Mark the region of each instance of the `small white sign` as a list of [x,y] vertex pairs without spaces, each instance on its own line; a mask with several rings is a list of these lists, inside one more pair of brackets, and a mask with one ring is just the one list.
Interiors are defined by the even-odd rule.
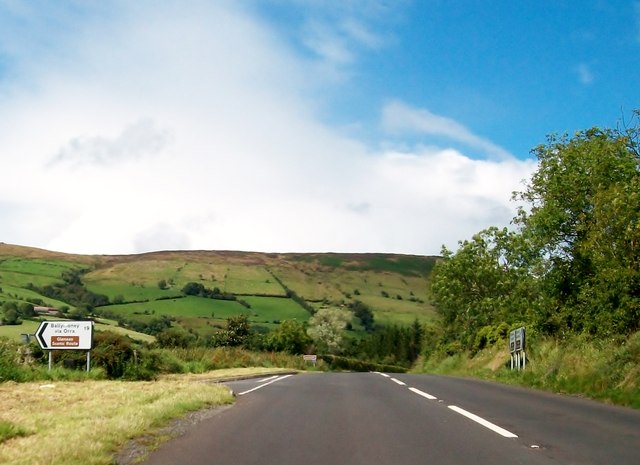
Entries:
[[45,321],[41,323],[36,332],[36,338],[41,348],[47,350],[91,350],[93,343],[93,321],[72,321],[62,320],[60,321]]

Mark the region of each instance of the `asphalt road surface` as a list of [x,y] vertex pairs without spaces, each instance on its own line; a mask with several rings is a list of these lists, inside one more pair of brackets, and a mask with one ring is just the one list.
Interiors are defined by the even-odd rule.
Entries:
[[274,464],[283,465],[348,464],[393,465],[432,464],[436,465],[559,464],[640,465],[640,411],[607,406],[591,401],[471,380],[425,375],[393,375],[378,373],[328,373],[273,377],[228,384],[239,397],[235,405],[196,425],[184,435],[168,442],[149,456],[146,465],[231,465]]

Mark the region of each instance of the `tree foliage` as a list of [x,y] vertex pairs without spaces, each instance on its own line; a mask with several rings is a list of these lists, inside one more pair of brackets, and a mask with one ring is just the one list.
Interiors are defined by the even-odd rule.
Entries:
[[340,352],[343,340],[343,331],[347,324],[351,319],[349,312],[336,308],[322,308],[315,313],[309,321],[309,328],[307,332],[314,342],[319,352],[333,354]]
[[214,346],[232,346],[230,347],[240,346],[247,342],[252,333],[251,325],[247,316],[243,314],[231,317],[226,319],[226,329],[218,332],[212,338],[210,343]]
[[495,330],[502,323],[524,322],[547,334],[586,333],[594,335],[630,334],[640,326],[640,160],[637,143],[637,130],[603,130],[595,128],[568,137],[549,136],[547,143],[532,150],[538,160],[538,168],[521,192],[514,193],[514,199],[522,203],[514,220],[515,230],[489,228],[460,243],[456,253],[443,248],[443,260],[435,268],[431,288],[437,310],[441,314],[445,341],[456,341],[466,348],[477,346],[482,339],[480,332],[493,335],[505,332]]
[[267,337],[267,348],[276,351],[281,351],[296,355],[299,354],[304,354],[312,343],[311,337],[307,334],[305,325],[295,320],[285,320]]

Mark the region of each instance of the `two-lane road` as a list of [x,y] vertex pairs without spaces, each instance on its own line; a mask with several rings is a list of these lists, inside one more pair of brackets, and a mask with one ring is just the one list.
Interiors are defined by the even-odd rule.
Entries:
[[310,374],[245,381],[230,384],[238,396],[237,404],[200,423],[184,435],[167,443],[149,456],[146,465],[275,464],[285,465],[316,464],[436,464],[440,465],[551,464],[599,464],[616,465],[640,463],[640,412],[604,406],[591,402],[481,382],[454,378],[416,375],[389,375],[374,373]]

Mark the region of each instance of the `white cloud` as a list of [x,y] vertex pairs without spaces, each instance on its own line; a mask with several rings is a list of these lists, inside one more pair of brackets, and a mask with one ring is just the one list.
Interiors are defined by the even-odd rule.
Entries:
[[579,80],[581,84],[585,85],[589,85],[593,83],[594,79],[593,73],[589,65],[584,63],[580,63],[575,69]]
[[399,101],[392,101],[385,106],[383,114],[383,126],[385,130],[398,133],[409,131],[436,136],[441,136],[456,142],[463,143],[469,147],[482,150],[487,156],[503,159],[512,158],[512,155],[501,147],[486,139],[475,134],[463,125],[448,117],[437,115],[426,109],[416,108]]
[[133,158],[138,158],[157,153],[165,149],[170,140],[168,132],[157,127],[151,119],[143,119],[124,128],[123,132],[114,138],[83,136],[75,138],[65,145],[51,161],[51,164],[66,163],[73,165],[98,163],[99,164],[106,164]]
[[[317,89],[326,84],[305,59],[297,56],[271,28],[236,2],[197,3],[190,9],[179,3],[122,2],[105,20],[90,16],[75,39],[51,43],[48,55],[74,59],[38,61],[43,52],[27,45],[17,56],[21,78],[10,83],[13,91],[0,96],[0,155],[5,175],[0,186],[0,237],[2,241],[80,253],[125,253],[178,248],[277,251],[313,251],[438,253],[442,243],[452,246],[485,226],[507,223],[513,215],[508,196],[533,169],[533,163],[514,160],[504,150],[450,119],[397,103],[386,106],[383,115],[387,127],[439,134],[486,151],[495,161],[475,161],[456,151],[416,149],[403,152],[374,152],[321,122],[315,115]],[[352,23],[349,35],[361,42],[374,42],[374,35]]]

